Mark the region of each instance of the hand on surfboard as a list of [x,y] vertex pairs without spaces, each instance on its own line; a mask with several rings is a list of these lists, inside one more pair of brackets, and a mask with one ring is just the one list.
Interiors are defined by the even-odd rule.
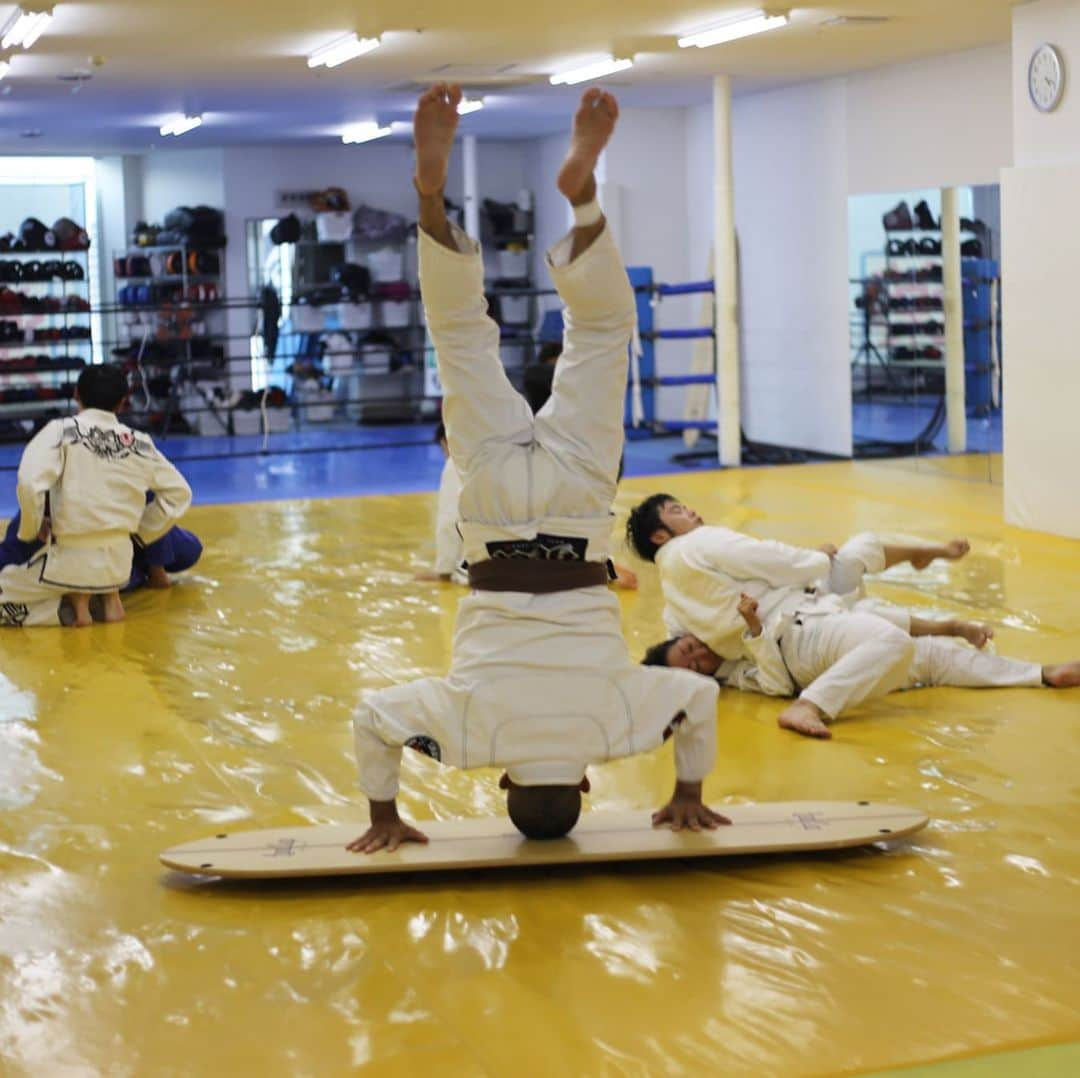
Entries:
[[668,825],[673,832],[685,829],[693,831],[711,830],[723,825],[730,825],[731,820],[708,807],[701,801],[701,783],[686,783],[677,781],[674,793],[669,803],[652,815],[652,823],[654,827]]
[[370,802],[371,824],[365,833],[348,844],[346,848],[351,852],[361,852],[368,854],[384,849],[388,852],[392,852],[405,842],[428,843],[427,836],[401,819],[398,814],[395,801],[387,802]]

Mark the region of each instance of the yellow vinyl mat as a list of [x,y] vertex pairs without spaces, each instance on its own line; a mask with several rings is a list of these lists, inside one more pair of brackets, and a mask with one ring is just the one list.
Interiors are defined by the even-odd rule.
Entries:
[[[884,799],[925,809],[933,821],[909,846],[817,855],[435,877],[227,885],[192,881],[159,868],[158,850],[223,829],[365,819],[354,785],[348,717],[360,690],[445,670],[458,589],[411,579],[430,556],[434,495],[197,507],[186,520],[207,545],[202,563],[170,591],[131,596],[125,624],[82,630],[5,630],[0,648],[0,1075],[14,1076],[338,1076],[360,1071],[382,1075],[838,1075],[916,1068],[917,1075],[1076,1074],[1080,989],[1080,690],[931,690],[895,695],[838,723],[828,744],[777,730],[782,701],[722,691],[719,710],[720,761],[705,787],[710,800]],[[1054,662],[1080,656],[1080,543],[1004,527],[1000,487],[985,482],[986,458],[915,468],[900,461],[700,473],[624,482],[619,515],[642,494],[667,487],[715,522],[812,546],[869,528],[896,538],[969,536],[973,553],[962,563],[888,572],[872,590],[929,614],[955,612],[994,622],[999,652]],[[496,773],[456,773],[407,753],[402,809],[418,820],[500,812]],[[622,810],[660,805],[673,783],[670,748],[595,771],[591,807]],[[638,564],[642,590],[620,597],[633,653],[658,637],[660,599],[653,568]]]

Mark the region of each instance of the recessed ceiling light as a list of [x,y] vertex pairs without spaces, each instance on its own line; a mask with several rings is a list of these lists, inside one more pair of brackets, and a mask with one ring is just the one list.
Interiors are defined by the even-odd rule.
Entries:
[[311,53],[307,62],[310,69],[321,66],[332,68],[379,48],[381,43],[381,38],[360,38],[357,34],[353,33]]
[[633,64],[633,60],[628,58],[620,59],[608,58],[604,60],[569,70],[550,76],[549,81],[551,85],[572,85],[601,78],[630,68]]
[[458,114],[462,116],[482,110],[484,107],[484,103],[483,99],[477,99],[469,100],[463,98],[457,108]]
[[48,26],[53,17],[53,5],[39,5],[33,8],[17,7],[0,32],[0,48],[31,48]]
[[203,120],[201,115],[189,116],[177,116],[168,121],[160,127],[160,133],[162,137],[173,136],[180,136],[200,126]]
[[790,20],[790,15],[769,15],[760,10],[749,15],[744,15],[724,21],[702,31],[678,38],[678,47],[683,48],[691,47],[706,48],[730,42],[786,26]]
[[391,134],[393,130],[392,125],[380,126],[375,120],[351,125],[342,132],[341,139],[344,144],[359,144],[385,137]]

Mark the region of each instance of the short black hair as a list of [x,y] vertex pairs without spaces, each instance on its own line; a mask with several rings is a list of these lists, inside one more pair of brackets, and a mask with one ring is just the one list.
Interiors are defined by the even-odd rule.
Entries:
[[677,500],[672,495],[665,493],[658,493],[650,496],[632,510],[627,521],[626,536],[628,544],[643,560],[654,562],[659,547],[650,539],[653,533],[664,526],[660,516],[660,511],[665,503]]
[[578,786],[557,785],[521,786],[511,784],[507,792],[507,808],[511,821],[526,838],[544,840],[560,838],[570,832],[579,818],[581,806],[581,792]]
[[440,420],[434,431],[433,441],[436,443],[440,443],[447,440],[447,436],[445,424],[444,422]]
[[668,657],[670,650],[682,637],[676,636],[648,648],[642,660],[642,665],[649,666],[669,666]]
[[110,363],[87,366],[81,373],[77,382],[78,398],[83,407],[116,412],[129,393],[126,375],[119,365]]

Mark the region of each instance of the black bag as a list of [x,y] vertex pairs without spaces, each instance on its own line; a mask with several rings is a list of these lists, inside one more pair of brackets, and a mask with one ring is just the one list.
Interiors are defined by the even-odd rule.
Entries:
[[301,236],[301,223],[296,214],[291,213],[280,219],[271,230],[270,235],[271,242],[276,245],[297,243]]
[[334,267],[331,271],[331,280],[340,285],[344,294],[351,298],[368,297],[371,291],[371,274],[367,267],[354,263],[344,263]]

